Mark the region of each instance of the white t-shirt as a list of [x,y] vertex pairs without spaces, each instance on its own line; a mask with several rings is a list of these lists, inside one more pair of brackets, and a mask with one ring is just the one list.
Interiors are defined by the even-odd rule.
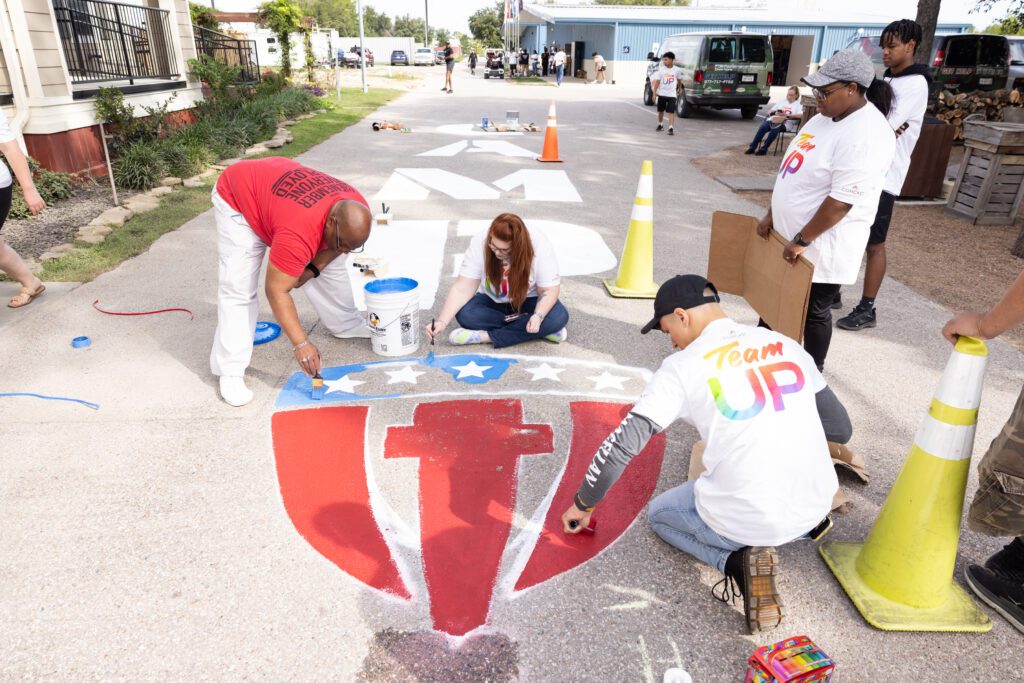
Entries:
[[885,79],[895,91],[896,98],[893,107],[887,118],[894,132],[905,123],[909,125],[896,140],[895,154],[884,184],[884,191],[899,197],[911,160],[911,156],[919,138],[929,95],[927,81],[922,75],[915,74],[901,77],[890,77]]
[[[789,116],[800,116],[803,112],[803,107],[799,98],[794,102],[790,102],[786,99],[780,102],[776,102],[769,105],[769,112]],[[795,132],[799,126],[799,121],[795,119],[787,119],[785,123],[786,129],[791,132]]]
[[[15,140],[15,137],[2,110],[0,110],[0,144],[11,142]],[[0,162],[0,188],[5,188],[12,185],[13,180],[6,164]]]
[[677,97],[677,85],[683,74],[682,70],[679,66],[667,67],[663,64],[660,64],[654,76],[653,80],[657,80],[659,84],[656,95],[666,97]]
[[892,162],[895,148],[895,137],[886,119],[874,105],[868,103],[838,122],[819,114],[809,120],[791,142],[777,174],[772,197],[773,226],[785,239],[790,240],[805,227],[828,196],[852,205],[852,208],[840,222],[815,239],[803,253],[815,266],[813,283],[851,284],[855,282],[877,208],[885,177]]
[[706,445],[703,460],[706,470],[695,482],[696,507],[703,521],[722,537],[750,546],[775,546],[794,540],[814,528],[828,513],[838,485],[814,396],[827,385],[811,357],[795,341],[767,329],[741,325],[727,318],[711,322],[699,337],[686,348],[667,357],[653,377],[632,410],[666,429],[677,418],[695,426]]
[[595,69],[599,69],[606,66],[606,62],[604,58],[601,54],[597,54],[594,58]]
[[[485,269],[484,250],[491,250],[486,243],[488,230],[483,230],[473,237],[463,259],[459,272],[459,276],[480,280],[479,292],[486,294],[497,303],[508,303],[510,299],[507,288],[500,283],[491,283],[486,276]],[[528,229],[534,252],[534,257],[531,269],[527,297],[537,297],[537,288],[553,287],[560,284],[560,279],[557,258],[553,248],[543,233]]]
[[564,51],[560,49],[559,51],[555,53],[554,58],[554,64],[557,66],[565,64],[566,59],[566,55]]

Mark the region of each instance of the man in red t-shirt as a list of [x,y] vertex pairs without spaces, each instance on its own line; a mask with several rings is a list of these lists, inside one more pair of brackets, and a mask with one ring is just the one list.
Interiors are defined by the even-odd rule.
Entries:
[[360,251],[371,231],[371,215],[365,198],[350,185],[334,177],[285,158],[273,157],[264,159],[236,162],[222,173],[211,196],[217,221],[219,262],[218,321],[210,361],[213,374],[219,376],[221,397],[232,406],[246,405],[254,395],[244,384],[244,373],[250,362],[258,310],[258,281],[265,251],[270,250],[265,292],[275,316],[293,345],[295,357],[304,372],[312,376],[322,368],[318,348],[308,339],[298,317],[290,292],[301,286],[328,330],[338,338],[370,337],[369,329],[355,306],[346,265],[342,255]]

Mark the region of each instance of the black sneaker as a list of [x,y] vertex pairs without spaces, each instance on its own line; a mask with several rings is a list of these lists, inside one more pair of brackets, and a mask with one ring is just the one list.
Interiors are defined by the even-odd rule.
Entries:
[[1009,621],[1015,628],[1024,633],[1024,584],[997,575],[984,567],[971,564],[965,570],[965,576],[966,582],[973,592],[987,604]]
[[750,147],[745,150],[744,154],[747,155],[751,155],[755,153],[755,148],[751,147]]
[[754,154],[757,156],[765,156],[767,155],[767,151],[763,149],[758,149]]
[[[747,547],[730,554],[726,564],[725,578],[713,587],[712,592],[716,598],[728,604],[734,602],[735,598],[742,596],[746,621],[751,634],[776,628],[781,623],[784,613],[781,599],[774,579],[778,573],[779,560],[777,550],[772,547]],[[721,595],[715,592],[721,586]]]
[[668,131],[668,135],[672,136],[674,135],[674,131],[673,127],[669,127],[667,133]]
[[875,327],[877,323],[876,316],[876,311],[874,307],[863,307],[858,304],[848,316],[839,319],[836,324],[842,329],[852,331],[857,331],[866,328],[871,328]]
[[842,300],[841,291],[836,293],[835,297],[832,302],[831,307],[832,310],[839,310],[843,308]]
[[664,129],[662,124],[659,123],[656,128],[656,132],[660,132]]
[[985,568],[998,576],[1024,584],[1024,541],[1018,537],[998,552],[985,561]]

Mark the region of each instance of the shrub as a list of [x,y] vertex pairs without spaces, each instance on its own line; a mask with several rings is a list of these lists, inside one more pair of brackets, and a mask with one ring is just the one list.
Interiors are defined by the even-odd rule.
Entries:
[[282,73],[269,70],[266,70],[262,73],[260,82],[255,86],[256,96],[263,96],[272,95],[281,91],[286,88],[288,84],[287,79]]
[[[75,191],[70,174],[51,171],[41,167],[36,160],[29,157],[28,162],[33,175],[33,181],[42,198],[49,205],[59,200],[68,198],[74,195]],[[15,183],[13,193],[11,210],[8,215],[12,219],[19,219],[26,218],[31,215],[25,202],[23,193],[19,185]]]
[[155,145],[143,143],[135,143],[128,147],[113,164],[115,181],[120,186],[131,189],[149,189],[155,186],[158,181],[166,175],[166,169],[161,149]]
[[209,87],[211,94],[211,98],[213,106],[222,106],[232,99],[232,92],[231,88],[238,80],[241,73],[241,66],[229,66],[218,62],[206,54],[202,54],[198,60],[190,59],[188,63],[192,75],[199,79]]

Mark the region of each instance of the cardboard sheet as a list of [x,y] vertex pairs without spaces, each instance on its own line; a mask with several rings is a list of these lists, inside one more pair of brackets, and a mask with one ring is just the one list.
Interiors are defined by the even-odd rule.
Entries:
[[715,212],[713,216],[707,275],[721,293],[741,295],[772,329],[801,342],[808,305],[814,265],[802,256],[794,263],[785,261],[782,255],[787,242],[774,230],[767,241],[762,239],[756,234],[757,218],[725,212]]

